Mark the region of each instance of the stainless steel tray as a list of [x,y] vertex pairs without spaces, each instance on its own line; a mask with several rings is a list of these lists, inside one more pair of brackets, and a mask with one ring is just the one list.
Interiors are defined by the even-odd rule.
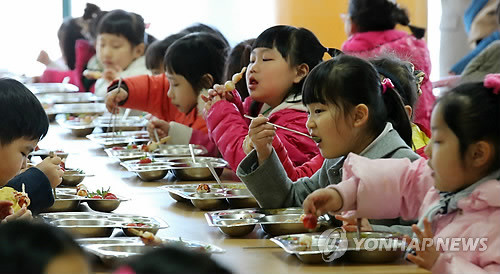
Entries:
[[83,170],[66,168],[62,177],[62,180],[61,185],[70,186],[75,186],[83,181],[85,177],[89,177],[94,176],[93,174],[89,174],[84,172]]
[[[265,232],[271,235],[276,235],[291,234],[309,232],[309,230],[305,228],[301,219],[303,212],[302,208],[271,209],[271,210],[256,208],[250,208],[246,209],[240,209],[224,210],[205,213],[205,217],[209,225],[218,228],[222,232],[230,236],[242,236],[252,232],[256,224],[259,224]],[[323,216],[319,216],[317,230],[328,226],[328,222]]]
[[72,84],[56,83],[34,83],[30,84],[25,84],[25,86],[35,94],[50,93],[75,93],[79,91],[78,87]]
[[71,93],[47,93],[37,94],[37,98],[43,103],[61,104],[78,103],[88,103],[100,101],[103,101],[103,98],[95,96],[92,92],[73,92]]
[[[99,257],[103,262],[109,266],[114,266],[121,261],[144,253],[157,247],[153,247],[144,245],[140,238],[136,237],[130,238],[96,238],[78,239],[77,242],[85,248],[85,249]],[[205,252],[209,254],[220,253],[224,253],[225,250],[217,246],[197,241],[186,240],[179,238],[162,238],[162,239],[166,245],[176,245],[195,250]]]
[[87,135],[86,137],[91,140],[107,148],[109,147],[129,144],[130,143],[145,143],[149,141],[148,132],[146,131],[119,131],[121,132],[107,133],[100,133]]
[[206,193],[198,193],[196,190],[199,184],[168,185],[162,186],[160,188],[168,191],[171,197],[176,200],[181,202],[185,201],[189,201],[196,207],[201,210],[214,210],[228,207],[228,202],[231,207],[237,208],[253,206],[257,206],[257,202],[245,185],[240,183],[224,184],[224,190],[222,190],[218,184],[209,183],[211,184],[205,184],[210,188],[210,192]]
[[40,156],[43,160],[46,156],[47,158],[52,150],[58,157],[59,157],[64,160],[65,159],[68,157],[69,153],[59,149],[54,150],[44,149],[39,149],[39,150],[31,152],[30,155],[33,156]]
[[125,197],[119,195],[115,195],[118,199],[101,199],[85,197],[76,195],[76,188],[56,188],[56,192],[57,196],[56,203],[45,211],[52,212],[62,212],[75,211],[78,206],[73,207],[69,208],[65,208],[61,206],[57,207],[58,210],[53,209],[59,199],[60,201],[64,196],[66,200],[76,200],[80,203],[85,202],[92,209],[96,211],[105,212],[110,212],[116,209],[122,202],[130,200]]
[[46,109],[45,110],[48,115],[56,114],[69,113],[81,114],[84,113],[90,113],[101,114],[107,112],[106,107],[104,103],[78,103],[74,104],[56,104]]
[[[130,149],[126,146],[122,147],[114,147],[105,149],[105,151],[109,157],[113,157],[118,159],[121,161],[125,161],[137,159],[149,155],[140,149],[140,147],[134,149]],[[171,157],[190,156],[189,147],[188,145],[160,145],[160,148],[153,152],[154,157]],[[195,155],[202,155],[207,153],[206,148],[200,145],[194,145],[194,151]]]
[[103,132],[107,132],[113,129],[116,131],[139,130],[140,130],[146,126],[148,121],[142,117],[135,116],[131,116],[124,119],[119,116],[118,115],[114,121],[108,114],[107,116],[103,116],[98,118],[95,122],[96,126],[102,128]]
[[115,228],[126,230],[132,227],[127,224],[136,223],[144,223],[148,226],[139,228],[133,227],[139,230],[147,230],[155,234],[159,229],[163,229],[168,227],[167,223],[161,219],[154,217],[150,217],[134,215],[91,212],[62,212],[58,213],[43,213],[38,215],[50,224],[60,227],[69,231],[77,237],[109,237]]
[[[328,256],[334,250],[338,250],[342,256],[341,258],[358,263],[369,263],[373,264],[388,263],[402,258],[406,245],[402,239],[403,235],[385,232],[361,232],[361,238],[370,238],[371,243],[366,245],[370,248],[374,246],[376,241],[378,245],[375,250],[366,249],[362,243],[359,248],[356,248],[356,243],[353,238],[357,238],[356,232],[348,232],[344,234],[330,234],[330,237],[323,237],[318,233],[314,233],[283,235],[270,239],[279,246],[286,252],[290,254],[295,254],[303,263],[325,263]],[[311,238],[311,245],[309,246],[300,243],[300,239],[305,236]],[[330,245],[326,250],[326,244]],[[345,254],[341,254],[345,249]],[[384,242],[385,246],[380,243]]]

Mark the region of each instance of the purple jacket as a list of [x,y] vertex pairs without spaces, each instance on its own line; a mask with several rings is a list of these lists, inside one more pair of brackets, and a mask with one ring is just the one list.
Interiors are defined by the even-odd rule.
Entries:
[[430,128],[430,118],[435,98],[432,92],[432,84],[429,79],[431,71],[431,64],[429,52],[425,41],[403,31],[397,30],[388,30],[384,31],[362,32],[352,34],[342,46],[342,52],[363,58],[370,58],[377,57],[385,53],[392,53],[403,60],[407,60],[413,63],[416,70],[421,70],[426,74],[423,82],[421,86],[422,94],[419,98],[415,111],[414,122],[419,125],[429,130]]

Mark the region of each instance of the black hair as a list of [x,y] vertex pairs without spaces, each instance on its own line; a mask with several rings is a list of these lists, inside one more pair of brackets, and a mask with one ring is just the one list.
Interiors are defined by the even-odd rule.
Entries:
[[393,89],[389,88],[383,94],[380,78],[374,66],[367,61],[357,57],[346,55],[339,55],[319,65],[310,72],[304,84],[302,101],[306,105],[314,103],[329,104],[333,105],[343,110],[346,115],[353,107],[359,104],[366,104],[369,110],[368,126],[371,134],[378,136],[384,129],[386,122],[391,122],[396,130],[404,141],[411,147],[412,145],[412,134],[411,125],[398,92]]
[[[193,87],[198,94],[204,88],[209,88],[215,83],[221,83],[223,78],[224,65],[227,52],[227,48],[225,43],[215,35],[208,33],[195,32],[185,36],[173,43],[168,49],[165,55],[164,60],[165,70],[170,73],[182,75]],[[213,83],[205,83],[202,78],[206,74],[210,74],[213,78]]]
[[69,69],[73,70],[75,68],[76,56],[75,49],[76,41],[80,39],[86,39],[82,33],[82,27],[78,23],[77,18],[68,18],[63,21],[58,31],[58,35],[60,46],[64,60]]
[[59,228],[44,223],[38,222],[18,221],[16,220],[0,225],[0,257],[1,273],[45,273],[46,268],[52,259],[61,255],[74,253],[84,255],[83,250],[68,233]]
[[101,12],[101,11],[100,7],[94,4],[90,3],[86,3],[86,7],[85,7],[83,16],[81,17],[85,20],[88,20],[93,18],[98,15],[97,14]]
[[0,118],[0,144],[7,145],[17,139],[24,138],[31,140],[39,140],[46,136],[49,126],[49,122],[46,114],[41,104],[35,95],[21,83],[16,80],[7,78],[0,78]]
[[421,39],[425,34],[425,29],[408,24],[410,23],[407,10],[400,7],[399,5],[388,0],[350,0],[348,9],[349,15],[352,21],[357,27],[359,32],[393,30],[397,23],[409,27],[412,33],[416,38]]
[[203,32],[210,33],[216,36],[224,42],[227,48],[231,47],[230,46],[229,43],[225,37],[217,28],[209,26],[205,24],[199,23],[195,23],[179,31],[182,32],[192,33],[199,32]]
[[379,73],[383,78],[389,78],[395,86],[396,91],[398,92],[404,105],[408,105],[414,110],[416,107],[418,96],[418,87],[413,64],[409,62],[401,60],[394,56],[385,56],[372,59],[369,60],[375,67]]
[[170,273],[175,274],[179,273],[194,274],[203,273],[226,274],[230,274],[231,272],[210,258],[207,254],[172,245],[153,249],[153,250],[135,258],[127,264],[138,274],[161,273]]
[[165,55],[168,48],[177,40],[188,34],[181,32],[174,34],[168,36],[162,40],[158,40],[152,43],[147,49],[145,53],[145,57],[146,67],[149,70],[156,69],[164,67],[163,59]]
[[99,11],[95,13],[89,23],[89,36],[90,36],[89,40],[94,44],[97,38],[98,32],[98,27],[102,19],[108,12],[109,11]]
[[463,158],[469,145],[482,140],[485,140],[493,143],[496,154],[490,171],[497,170],[500,166],[500,94],[494,94],[492,88],[486,88],[481,81],[480,83],[468,83],[462,84],[445,93],[443,96],[437,99],[435,104],[440,107],[444,121],[457,137],[459,141],[459,146],[462,158]]
[[[240,72],[243,67],[247,67],[250,61],[250,56],[252,49],[252,45],[256,39],[247,39],[237,44],[230,52],[227,60],[225,66],[224,78],[227,80],[231,80],[233,75]],[[249,95],[245,79],[243,79],[236,84],[236,88],[240,95],[243,101]]]
[[129,12],[122,10],[113,10],[104,15],[100,20],[97,29],[97,34],[107,33],[125,37],[134,47],[142,43],[146,44],[145,28],[145,24],[143,18],[139,15],[135,13]]
[[[323,60],[324,53],[329,53],[332,57],[341,51],[338,50],[325,48],[311,31],[305,28],[297,28],[292,26],[282,25],[277,25],[269,28],[260,34],[256,39],[252,47],[252,50],[259,48],[266,48],[278,50],[283,58],[292,66],[297,66],[303,64],[307,64],[310,71]],[[289,95],[298,95],[301,93],[303,84],[306,77],[305,77],[298,83],[293,84],[289,92]],[[253,102],[250,108],[250,114],[254,116],[256,115],[261,104],[258,102]]]

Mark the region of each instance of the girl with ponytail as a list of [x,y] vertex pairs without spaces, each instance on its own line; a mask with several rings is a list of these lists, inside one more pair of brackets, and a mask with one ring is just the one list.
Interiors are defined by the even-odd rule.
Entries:
[[[430,130],[430,117],[435,98],[432,93],[432,85],[429,80],[429,76],[431,72],[430,54],[425,41],[421,39],[425,33],[425,29],[419,28],[411,25],[407,11],[391,1],[387,0],[349,0],[348,14],[344,17],[345,25],[345,30],[348,36],[348,40],[343,43],[342,50],[344,53],[364,58],[369,58],[378,57],[383,54],[388,53],[396,55],[399,58],[414,64],[416,70],[423,71],[426,75],[422,83],[421,89],[422,93],[419,97],[415,111],[414,120],[415,123],[426,130]],[[413,35],[411,35],[404,31],[396,30],[395,27],[397,24],[409,27]]]
[[[413,161],[420,157],[411,150],[412,134],[410,121],[398,92],[390,79],[386,78],[382,81],[375,67],[367,61],[357,57],[346,55],[340,55],[319,65],[311,71],[304,83],[302,101],[308,110],[308,119],[306,125],[310,134],[314,137],[321,154],[325,159],[321,168],[311,176],[298,179],[294,182],[288,178],[284,168],[280,163],[280,156],[271,145],[275,129],[267,123],[268,119],[261,117],[254,119],[250,125],[249,136],[255,149],[240,164],[236,172],[263,208],[280,208],[294,206],[301,206],[306,196],[316,190],[341,181],[344,159],[350,153],[356,153],[372,159],[385,158],[408,158]],[[382,220],[374,223],[387,225],[400,224],[400,220]]]

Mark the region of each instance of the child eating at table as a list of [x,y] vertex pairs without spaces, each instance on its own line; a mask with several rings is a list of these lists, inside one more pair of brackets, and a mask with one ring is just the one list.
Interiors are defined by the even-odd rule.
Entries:
[[188,35],[174,42],[168,49],[164,57],[165,74],[154,76],[140,76],[124,79],[121,89],[117,89],[116,80],[110,87],[106,100],[106,104],[109,111],[113,111],[118,106],[147,111],[160,119],[150,121],[150,130],[156,128],[159,137],[171,136],[169,143],[174,144],[200,144],[206,147],[210,154],[216,154],[216,148],[209,137],[205,121],[200,114],[199,108],[204,106],[200,102],[199,97],[202,92],[211,87],[214,83],[222,81],[224,64],[227,51],[226,44],[216,36],[208,33],[197,32]]
[[113,80],[137,75],[150,74],[146,67],[145,62],[144,53],[147,40],[147,36],[145,32],[145,26],[143,18],[137,14],[120,10],[114,10],[109,12],[101,19],[97,28],[97,33],[96,50],[98,59],[104,68],[102,75],[95,83],[95,94],[103,98],[106,94],[108,86]]
[[[381,79],[374,66],[367,61],[353,56],[340,55],[317,66],[306,79],[303,90],[303,103],[307,107],[309,115],[306,125],[325,159],[322,167],[310,177],[303,177],[294,182],[288,178],[275,150],[272,145],[275,135],[273,126],[265,123],[269,120],[262,116],[253,120],[248,133],[255,149],[240,164],[236,173],[246,185],[262,208],[281,208],[293,206],[301,206],[306,196],[315,190],[341,181],[345,156],[351,152],[355,152],[370,158],[408,158],[413,161],[420,157],[411,150],[411,125],[399,95],[389,78]],[[399,224],[399,220],[392,220],[378,223],[386,225]]]
[[[35,95],[22,84],[16,80],[4,78],[0,80],[0,126],[0,166],[0,186],[7,186],[21,192],[23,183],[31,201],[30,209],[37,211],[53,205],[54,199],[51,190],[61,183],[63,173],[59,166],[61,159],[57,157],[46,159],[36,167],[30,168],[18,175],[21,169],[26,162],[26,157],[36,146],[40,139],[44,137],[47,133],[49,125],[47,117],[43,108]],[[27,214],[31,215],[28,209],[24,208],[9,217],[3,216],[8,220]],[[13,213],[9,203],[3,203],[3,208],[9,213]]]
[[[260,114],[269,117],[269,121],[300,132],[306,134],[305,122],[307,118],[306,109],[301,102],[301,91],[304,80],[311,70],[322,61],[323,56],[326,52],[333,56],[334,49],[325,48],[311,31],[304,28],[296,28],[292,26],[279,25],[269,28],[259,35],[253,43],[249,66],[246,71],[246,81],[250,95],[243,103],[237,91],[226,92],[224,86],[218,85],[214,86],[215,90],[209,91],[209,98],[204,98],[207,102],[206,108],[206,120],[209,131],[223,157],[234,171],[246,154],[243,147],[246,143],[250,120],[242,116],[246,114],[254,117]],[[318,154],[318,150],[311,138],[278,128],[276,132],[278,137],[273,144],[274,148],[287,149],[290,162],[295,166],[299,166]]]
[[[484,82],[463,84],[449,91],[436,101],[431,120],[432,135],[431,143],[425,148],[430,160],[421,159],[412,163],[404,159],[390,159],[372,160],[352,154],[345,160],[343,181],[337,185],[315,191],[306,198],[303,205],[305,212],[318,216],[327,212],[337,212],[356,209],[356,217],[379,218],[392,218],[398,216],[409,218],[419,217],[419,223],[412,227],[414,234],[413,240],[408,239],[413,254],[408,254],[407,258],[418,265],[435,273],[498,273],[500,269],[500,230],[498,226],[500,219],[500,125],[500,74],[491,74],[486,76]],[[486,240],[486,248],[475,248],[466,245],[463,240]],[[462,244],[449,246],[446,240],[462,239]]]
[[15,221],[0,225],[0,263],[2,273],[20,273],[24,274],[39,273],[65,273],[86,274],[91,273],[90,266],[86,258],[83,250],[67,232],[54,226],[42,223],[19,221]]

